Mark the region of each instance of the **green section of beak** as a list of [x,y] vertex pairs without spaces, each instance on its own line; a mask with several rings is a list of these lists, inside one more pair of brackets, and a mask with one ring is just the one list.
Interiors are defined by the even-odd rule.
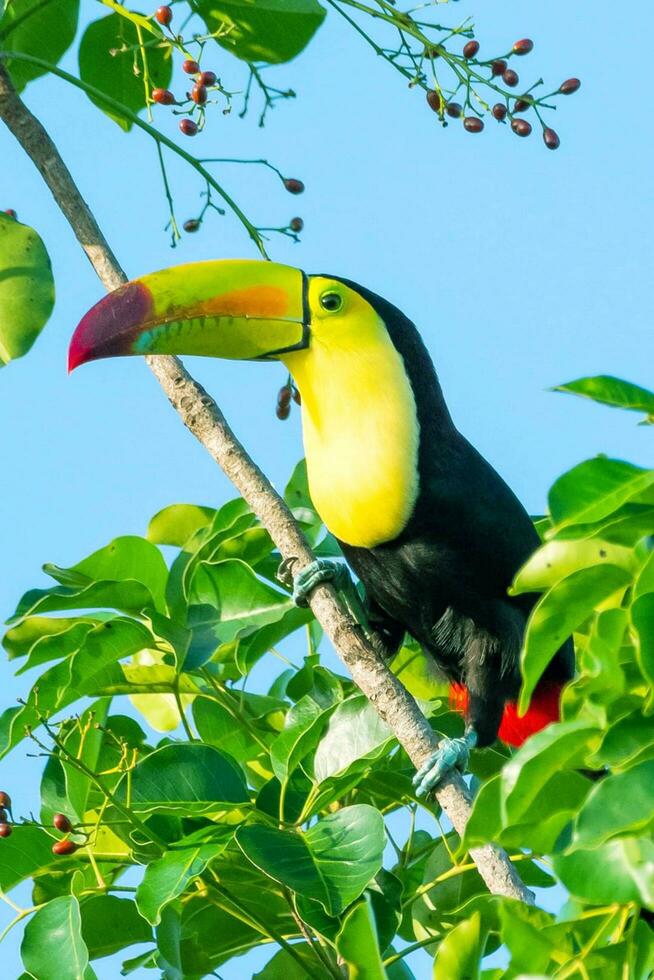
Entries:
[[145,276],[115,290],[89,311],[77,327],[70,346],[69,365],[71,370],[83,362],[103,357],[137,354],[190,354],[232,359],[273,358],[284,352],[308,345],[308,318],[305,314],[304,275],[295,268],[262,261],[242,260],[219,260],[175,267]]

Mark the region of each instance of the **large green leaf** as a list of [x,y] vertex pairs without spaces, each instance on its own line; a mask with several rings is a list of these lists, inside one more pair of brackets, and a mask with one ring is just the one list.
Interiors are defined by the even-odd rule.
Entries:
[[351,765],[359,760],[372,758],[382,750],[393,737],[391,730],[381,719],[369,701],[363,695],[355,695],[338,705],[329,719],[327,728],[318,745],[314,759],[314,776],[319,783],[335,775],[346,771]]
[[654,392],[610,375],[584,377],[556,387],[552,390],[576,394],[606,405],[645,413],[647,422],[654,423]]
[[308,943],[297,943],[293,945],[294,955],[289,954],[286,950],[282,949],[277,952],[261,971],[252,975],[252,980],[315,980],[317,966],[322,970],[321,961]]
[[272,878],[302,895],[320,902],[329,915],[337,914],[362,894],[365,887],[380,869],[385,841],[384,821],[377,810],[367,805],[361,804],[344,808],[321,819],[304,833],[278,830],[263,826],[243,827],[237,831],[236,839],[249,860]]
[[[139,39],[136,27],[130,19],[114,13],[88,25],[81,40],[79,50],[79,66],[81,80],[105,93],[117,102],[136,113],[146,106],[146,96],[155,88],[168,88],[172,73],[172,63],[169,49],[150,46],[139,48]],[[127,132],[133,124],[103,100],[89,94],[89,98],[123,129]]]
[[[169,744],[155,751],[140,761],[131,774],[129,789],[131,806],[136,812],[144,813],[161,810],[186,816],[207,813],[229,806],[247,803],[249,799],[241,772],[231,760],[213,747],[196,742]],[[127,783],[124,778],[120,786],[123,796],[127,790]]]
[[31,824],[20,824],[14,827],[11,837],[2,841],[2,849],[0,853],[0,887],[4,891],[8,891],[24,879],[34,876],[53,862],[52,839],[46,831]]
[[577,898],[597,904],[636,902],[654,909],[654,843],[647,838],[627,837],[614,839],[592,850],[581,850],[568,854],[555,854],[553,858],[554,870],[570,893]]
[[271,759],[274,772],[280,782],[284,782],[302,759],[306,755],[315,747],[326,724],[330,713],[337,701],[337,694],[326,686],[318,684],[295,704],[287,714],[284,728],[271,745]]
[[540,599],[533,610],[528,623],[521,663],[524,682],[520,698],[520,712],[526,710],[539,680],[550,661],[566,639],[588,618],[598,605],[627,584],[631,578],[625,570],[614,565],[590,566],[573,573],[558,583]]
[[434,965],[433,976],[434,980],[477,980],[485,943],[485,935],[482,929],[480,913],[474,913],[471,918],[461,921],[448,933],[439,946]]
[[636,641],[635,646],[637,662],[643,676],[649,686],[649,693],[647,709],[650,714],[654,697],[654,592],[642,594],[632,605],[630,613]]
[[542,591],[551,587],[574,572],[595,565],[599,566],[609,564],[618,566],[633,574],[638,570],[639,563],[633,549],[602,540],[599,536],[590,538],[551,540],[542,545],[519,571],[510,590],[511,594],[516,594]]
[[84,980],[90,956],[81,934],[81,918],[78,900],[72,895],[57,897],[40,908],[26,926],[21,948],[22,960],[28,972],[38,980]]
[[302,51],[323,21],[326,10],[315,0],[214,0],[192,0],[192,6],[204,20],[210,33],[223,28],[223,34],[216,37],[217,42],[241,59],[247,61],[278,63],[289,61]]
[[355,904],[345,917],[341,929],[336,938],[336,947],[341,959],[347,967],[349,980],[386,980],[386,974],[383,966],[375,920],[370,899],[364,895],[363,899]]
[[148,865],[143,878],[136,891],[136,902],[141,915],[155,926],[160,922],[162,909],[185,891],[188,885],[203,872],[209,863],[223,852],[233,835],[233,831],[228,827],[216,827],[210,831],[202,830],[177,842],[162,857]]
[[549,507],[556,530],[573,525],[599,521],[615,511],[623,504],[654,484],[654,470],[647,470],[622,461],[600,456],[581,463],[560,477],[551,488],[549,495]]
[[90,959],[104,957],[133,944],[153,941],[152,929],[140,915],[136,905],[132,900],[124,899],[109,895],[98,895],[86,899],[81,906],[81,930],[82,938],[87,947]]
[[195,569],[192,580],[190,598],[193,603],[211,606],[218,611],[219,619],[217,630],[223,643],[232,640],[246,627],[262,627],[279,620],[294,607],[292,598],[261,581],[245,562],[235,559],[230,559],[214,563],[201,562]]
[[654,820],[654,761],[646,761],[623,772],[611,775],[596,785],[588,796],[575,821],[572,843],[572,848],[592,848],[619,834],[636,833],[648,827]]
[[41,239],[35,230],[7,215],[0,213],[0,367],[28,352],[50,316],[54,303],[54,283],[49,256]]
[[[73,41],[76,33],[79,9],[79,0],[12,0],[4,5],[4,14],[0,20],[0,49],[19,52],[37,57],[55,66]],[[28,82],[44,74],[46,69],[21,61],[8,59],[7,64],[12,80],[19,92]]]
[[155,544],[164,545],[170,545],[182,548],[196,531],[208,526],[216,515],[216,510],[212,508],[188,504],[173,504],[156,513],[150,521],[147,532],[147,539]]

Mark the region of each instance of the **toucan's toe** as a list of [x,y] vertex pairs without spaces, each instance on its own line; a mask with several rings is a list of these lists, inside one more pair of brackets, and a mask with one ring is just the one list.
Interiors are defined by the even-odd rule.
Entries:
[[454,770],[465,771],[468,766],[471,749],[475,747],[477,740],[477,736],[473,729],[469,729],[462,738],[446,738],[441,741],[438,748],[426,761],[413,778],[413,784],[416,788],[416,796],[423,797],[429,793],[448,775]]
[[318,585],[330,581],[339,586],[343,583],[343,579],[349,580],[349,574],[346,567],[340,562],[328,559],[316,559],[293,577],[293,599],[296,605],[303,607],[307,607],[309,603],[309,598],[312,592]]

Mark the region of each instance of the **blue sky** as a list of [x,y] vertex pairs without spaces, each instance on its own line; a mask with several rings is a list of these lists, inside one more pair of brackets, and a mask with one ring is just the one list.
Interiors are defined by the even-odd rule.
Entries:
[[[441,21],[452,24],[474,13],[482,49],[495,54],[522,36],[533,37],[536,50],[517,65],[524,78],[542,75],[553,85],[574,74],[584,82],[579,93],[560,102],[552,123],[563,141],[556,154],[546,150],[537,134],[523,141],[495,123],[475,137],[454,125],[443,131],[419,94],[372,53],[332,12],[305,54],[270,73],[270,83],[294,87],[299,98],[279,105],[260,130],[254,113],[245,120],[216,115],[191,148],[203,156],[266,157],[288,175],[303,178],[308,191],[298,198],[286,194],[271,174],[254,167],[227,167],[216,173],[258,224],[279,225],[298,213],[307,225],[300,244],[274,237],[269,246],[273,259],[352,278],[385,295],[415,320],[432,354],[456,424],[499,470],[533,513],[543,511],[548,486],[564,470],[599,451],[651,466],[651,430],[635,426],[636,418],[545,390],[550,386],[587,374],[611,373],[648,386],[653,385],[651,127],[639,94],[650,89],[650,68],[640,46],[654,31],[654,10],[643,0],[629,6],[629,18],[602,5],[479,0],[440,8]],[[12,207],[42,234],[52,258],[57,288],[55,314],[31,354],[0,373],[1,497],[4,514],[0,614],[9,616],[23,590],[45,583],[41,563],[71,564],[120,533],[143,533],[150,515],[172,501],[218,504],[233,494],[223,476],[181,425],[140,359],[94,363],[67,377],[65,366],[66,345],[79,319],[103,290],[38,175],[4,129],[0,134],[0,208]],[[255,255],[236,221],[216,216],[172,252],[163,229],[167,216],[154,145],[141,133],[126,135],[78,92],[51,77],[30,85],[25,100],[49,129],[125,269],[133,276],[187,260]],[[285,424],[274,418],[275,392],[284,379],[281,366],[188,360],[189,367],[218,400],[242,441],[276,484],[282,486],[302,452],[298,412]],[[37,809],[38,765],[19,748],[0,767],[0,779],[24,814]],[[196,214],[202,188],[192,172],[170,160],[179,219]],[[204,61],[236,89],[245,77],[239,65],[218,49]],[[0,662],[4,705],[26,689]],[[100,980],[116,976],[115,962],[98,961]],[[2,962],[19,973],[17,953],[7,949]],[[104,13],[98,4],[85,3],[87,21]],[[160,110],[166,131],[176,138],[176,125]]]

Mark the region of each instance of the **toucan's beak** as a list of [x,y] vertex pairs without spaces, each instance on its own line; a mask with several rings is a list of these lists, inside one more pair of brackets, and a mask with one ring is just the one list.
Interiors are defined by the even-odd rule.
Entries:
[[98,302],[84,317],[75,330],[69,349],[69,371],[90,360],[115,356],[157,354],[190,354],[232,359],[275,358],[286,352],[307,347],[309,342],[309,317],[306,299],[306,275],[294,268],[265,261],[247,260],[217,260],[179,266],[150,274],[121,286]]

